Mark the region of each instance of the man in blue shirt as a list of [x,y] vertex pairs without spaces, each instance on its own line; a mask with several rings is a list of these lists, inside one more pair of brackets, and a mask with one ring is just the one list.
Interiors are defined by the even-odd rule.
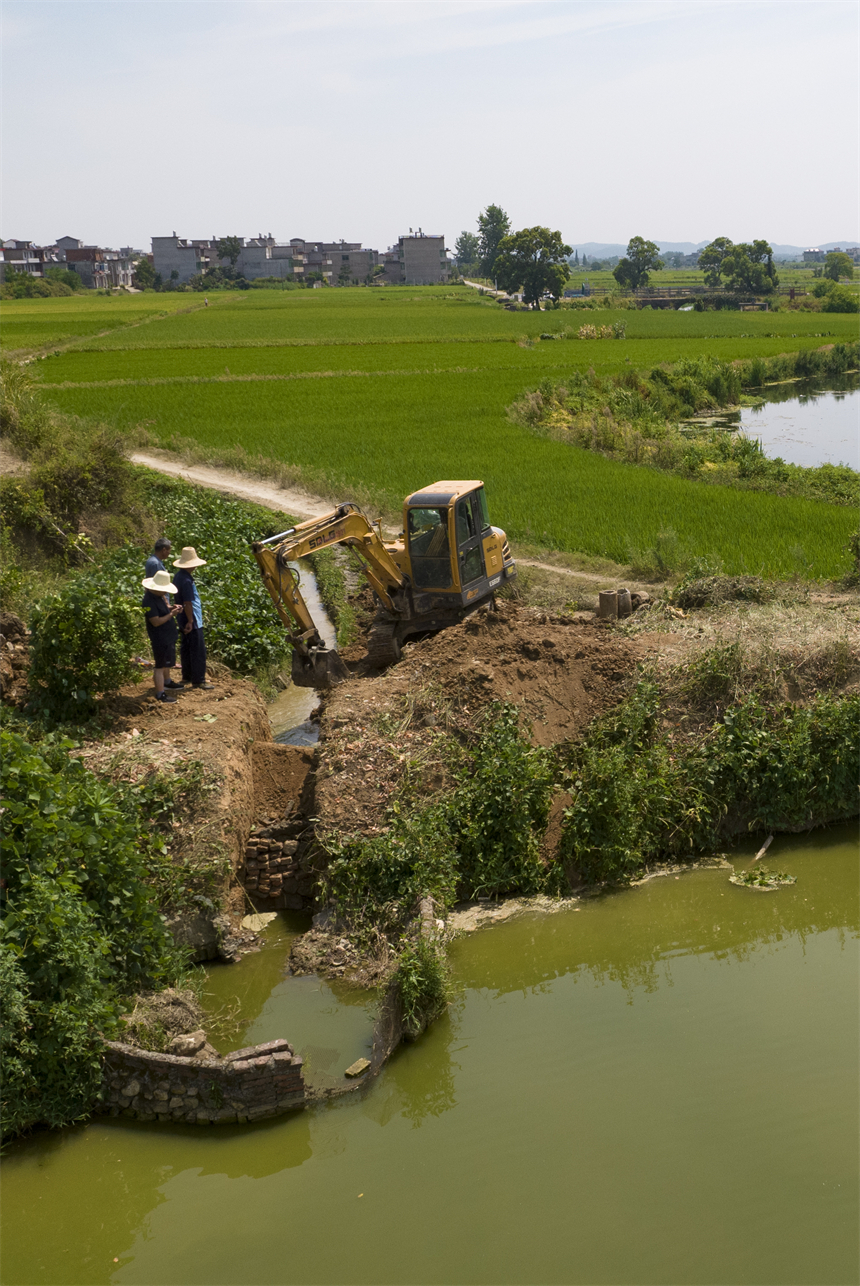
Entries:
[[156,572],[166,570],[165,560],[169,557],[172,548],[170,540],[160,537],[155,543],[153,552],[146,561],[145,568],[145,576],[149,579],[153,578]]
[[178,602],[183,606],[183,615],[179,615],[181,661],[183,681],[191,683],[194,688],[209,690],[214,686],[206,681],[206,653],[201,602],[192,571],[198,567],[206,565],[206,561],[198,557],[194,547],[184,547],[179,559],[173,561],[173,566],[179,570],[174,577]]

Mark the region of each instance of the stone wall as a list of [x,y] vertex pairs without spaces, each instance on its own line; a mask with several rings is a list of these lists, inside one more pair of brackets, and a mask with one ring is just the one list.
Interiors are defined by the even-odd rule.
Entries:
[[278,1040],[239,1050],[224,1057],[183,1057],[143,1050],[122,1043],[106,1042],[101,1111],[146,1120],[180,1121],[199,1124],[255,1121],[303,1107],[306,1101],[301,1059],[286,1040]]

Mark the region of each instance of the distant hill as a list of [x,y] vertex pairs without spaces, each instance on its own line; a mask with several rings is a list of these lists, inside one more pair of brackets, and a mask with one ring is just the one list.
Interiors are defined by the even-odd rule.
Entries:
[[[585,243],[570,242],[573,251],[578,251],[581,257],[584,252],[589,258],[622,257],[626,252],[626,244],[589,242]],[[655,238],[656,243],[662,252],[678,252],[689,254],[704,248],[710,242],[706,239],[697,243],[688,242],[666,241]],[[772,243],[775,258],[799,258],[809,246],[796,246]],[[860,244],[860,238],[856,237],[813,243],[821,250],[844,249]]]

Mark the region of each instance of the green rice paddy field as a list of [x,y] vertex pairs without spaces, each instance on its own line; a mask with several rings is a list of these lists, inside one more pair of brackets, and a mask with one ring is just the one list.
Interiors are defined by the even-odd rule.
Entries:
[[[857,520],[847,508],[714,486],[616,462],[532,435],[507,421],[505,407],[540,379],[594,366],[599,371],[638,368],[709,354],[724,360],[783,352],[856,338],[858,321],[852,315],[664,312],[588,312],[508,313],[466,288],[214,293],[207,308],[198,296],[138,296],[131,299],[17,300],[4,305],[5,325],[18,325],[17,339],[65,326],[64,346],[35,365],[47,395],[65,410],[131,428],[142,425],[166,446],[173,437],[191,437],[214,456],[237,446],[299,467],[307,481],[345,498],[354,489],[393,509],[404,494],[438,477],[482,477],[490,490],[493,517],[512,537],[625,562],[671,528],[686,553],[720,559],[728,572],[835,576],[848,568],[842,548]],[[619,319],[628,323],[626,340],[539,340],[539,334]]]

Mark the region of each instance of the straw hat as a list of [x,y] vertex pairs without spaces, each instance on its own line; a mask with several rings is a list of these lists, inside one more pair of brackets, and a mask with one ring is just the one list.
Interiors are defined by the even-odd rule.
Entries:
[[171,581],[169,573],[165,570],[156,570],[155,575],[151,578],[142,580],[142,586],[146,589],[156,593],[177,593],[177,587]]
[[206,560],[199,558],[194,547],[184,547],[181,552],[181,557],[173,562],[173,566],[182,569],[192,569],[206,564]]

